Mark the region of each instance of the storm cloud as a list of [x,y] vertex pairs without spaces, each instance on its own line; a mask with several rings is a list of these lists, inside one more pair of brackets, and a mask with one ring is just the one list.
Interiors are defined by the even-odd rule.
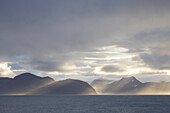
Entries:
[[[144,67],[155,71],[170,70],[170,49],[170,21],[169,9],[170,4],[170,0],[144,0],[140,1],[132,0],[113,0],[115,1],[107,0],[71,0],[67,1],[59,0],[55,1],[39,0],[1,0],[0,11],[1,18],[0,19],[0,62],[10,62],[9,65],[16,71],[15,67],[19,67],[24,70],[31,70],[38,73],[47,73],[56,72],[69,73],[73,72],[79,74],[80,78],[82,77],[96,74],[95,69],[99,67],[103,67],[103,71],[117,71],[122,72],[123,67],[127,70],[140,70]],[[112,64],[117,65],[122,69],[118,69],[113,67],[106,67]],[[115,49],[102,49],[106,47],[115,47]],[[138,71],[133,71],[136,75]],[[100,73],[98,77],[103,77]]]
[[107,73],[108,72],[120,72],[124,70],[122,69],[121,69],[118,67],[111,65],[106,65],[108,66],[105,66],[100,70],[105,72]]

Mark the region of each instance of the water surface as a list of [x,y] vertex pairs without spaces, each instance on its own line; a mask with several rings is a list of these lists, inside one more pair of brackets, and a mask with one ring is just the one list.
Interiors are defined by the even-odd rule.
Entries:
[[170,113],[170,96],[165,95],[159,96],[156,95],[152,96],[134,96],[130,95],[126,96],[100,95],[94,96],[90,95],[92,96],[0,96],[0,113]]

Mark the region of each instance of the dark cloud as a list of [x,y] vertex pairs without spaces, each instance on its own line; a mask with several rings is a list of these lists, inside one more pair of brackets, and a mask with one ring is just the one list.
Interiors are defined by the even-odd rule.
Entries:
[[159,69],[163,70],[161,69],[167,70],[165,69],[170,70],[170,55],[159,54],[155,53],[150,53],[152,54],[142,54],[140,57],[144,62],[153,68]]
[[36,70],[45,71],[49,72],[56,71],[61,71],[60,67],[61,63],[57,62],[53,62],[47,61],[38,60],[36,59],[35,61],[35,59],[31,61],[30,64],[31,67]]
[[[37,0],[33,1],[19,0],[15,1],[10,1],[6,0],[8,1],[3,1],[0,8],[2,19],[1,17],[0,23],[3,25],[0,27],[1,31],[0,34],[1,40],[0,47],[0,51],[3,56],[20,55],[25,54],[29,54],[33,55],[38,54],[44,55],[45,54],[52,54],[56,55],[69,52],[70,51],[83,51],[98,46],[110,44],[119,44],[118,41],[125,40],[119,37],[128,37],[143,31],[162,27],[163,26],[168,25],[165,19],[170,17],[165,14],[169,14],[167,6],[169,7],[169,2],[165,1],[156,1],[148,1],[136,2],[132,0],[126,1],[99,1],[66,1],[68,2],[60,1],[44,1]],[[133,8],[130,6],[135,6]]]
[[68,59],[64,61],[62,60],[64,59],[60,60],[51,60],[53,59],[48,60],[44,58],[38,58],[40,59],[34,58],[30,58],[30,59],[25,61],[21,60],[20,63],[20,64],[22,67],[27,69],[28,70],[35,70],[47,72],[66,72],[71,71],[69,68],[69,66],[73,66],[73,64],[69,61],[68,60]]
[[[132,37],[132,42],[136,42],[130,46],[129,44],[129,48],[135,48],[135,52],[139,52],[139,56],[138,58],[134,58],[134,60],[141,60],[152,68],[164,70],[162,69],[166,69],[169,70],[170,68],[170,37],[169,39],[170,34],[169,27],[165,29],[157,29],[150,32],[147,32],[136,35],[133,39]],[[133,50],[132,52],[134,52]]]
[[102,66],[101,71],[108,73],[113,72],[123,72],[124,70],[119,68],[119,67],[111,65],[108,65],[103,67]]
[[[169,23],[170,17],[169,13],[170,11],[170,0],[144,0],[140,1],[132,0],[113,0],[115,1],[107,0],[71,0],[67,1],[61,0],[54,1],[40,0],[1,0],[0,11],[1,18],[0,19],[0,61],[5,61],[17,62],[24,69],[32,69],[40,71],[47,71],[45,72],[57,71],[64,72],[69,70],[64,66],[71,62],[74,66],[74,61],[81,58],[79,57],[88,57],[85,55],[79,53],[88,52],[102,46],[115,45],[129,49],[128,52],[137,54],[141,60],[153,68],[164,69],[169,69],[169,57],[170,53],[169,49],[170,41],[169,35],[170,21]],[[102,68],[106,71],[116,71],[120,70],[113,66]],[[87,55],[101,58],[107,56],[107,54],[103,55],[98,55],[94,53]],[[19,66],[13,64],[12,68],[19,68]],[[98,63],[96,59],[96,65]]]

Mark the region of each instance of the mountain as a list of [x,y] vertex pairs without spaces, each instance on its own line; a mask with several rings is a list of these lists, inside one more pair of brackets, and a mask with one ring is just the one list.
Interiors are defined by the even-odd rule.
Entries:
[[138,91],[138,88],[142,86],[142,83],[134,77],[129,77],[127,78],[123,78],[120,80],[119,80],[107,85],[107,87],[101,92],[106,93],[119,93],[117,94],[122,93],[134,93]]
[[17,94],[25,95],[93,95],[97,94],[96,91],[100,94],[151,94],[169,94],[170,92],[170,82],[149,82],[143,83],[134,77],[131,77],[123,78],[117,81],[105,80],[94,80],[90,85],[84,81],[72,79],[68,79],[59,81],[56,81],[49,77],[40,77],[30,73],[24,73],[12,78],[10,78],[0,77],[0,95],[19,95]]
[[69,79],[61,81],[54,81],[52,78],[48,77],[40,77],[30,73],[24,73],[12,78],[0,78],[0,94],[3,95],[15,95],[19,94],[26,95],[30,94],[43,95],[48,95],[67,94],[96,94],[95,90],[87,83],[82,81],[78,80]]
[[121,80],[119,80],[107,85],[102,91],[102,94],[168,94],[170,91],[170,82],[151,82],[143,83],[138,80],[134,77],[130,77],[126,78],[122,78]]
[[99,93],[101,93],[104,88],[109,84],[113,82],[113,80],[107,80],[101,79],[97,79],[93,81],[90,85]]
[[170,94],[170,82],[146,82],[148,83],[144,83],[142,88],[140,89],[140,93],[147,94],[162,94],[160,95],[165,94]]
[[37,95],[56,95],[54,94],[60,95],[64,94],[67,95],[65,94],[78,95],[89,95],[93,94],[92,95],[96,94],[95,90],[87,83],[83,81],[71,79],[65,79],[67,80],[58,81],[46,86],[32,92],[30,93],[35,95],[39,94]]
[[30,73],[24,73],[22,74],[21,74],[17,76],[12,79],[13,78],[0,78],[0,94],[24,94],[31,91],[32,90],[34,90],[49,84],[55,81],[52,78],[48,77],[40,77]]

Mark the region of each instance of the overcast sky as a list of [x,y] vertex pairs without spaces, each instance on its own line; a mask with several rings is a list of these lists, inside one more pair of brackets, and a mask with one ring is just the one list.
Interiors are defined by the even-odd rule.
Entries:
[[109,79],[114,80],[119,79],[122,77],[134,76],[143,81],[155,81],[170,80],[170,0],[0,0],[0,77],[13,77],[24,72],[30,72],[42,76],[51,76],[57,80],[69,78],[82,79],[80,80],[90,81],[96,79]]

